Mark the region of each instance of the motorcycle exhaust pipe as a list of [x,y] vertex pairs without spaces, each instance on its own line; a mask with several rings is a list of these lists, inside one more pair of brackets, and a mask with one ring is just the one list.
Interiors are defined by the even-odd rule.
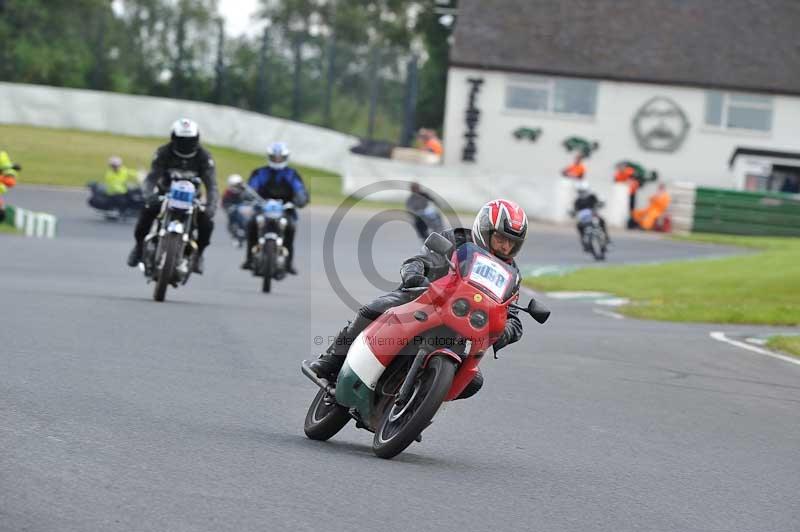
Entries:
[[311,381],[331,395],[335,395],[335,386],[325,379],[319,377],[311,370],[309,361],[305,360],[301,363],[301,369],[303,374],[308,377]]

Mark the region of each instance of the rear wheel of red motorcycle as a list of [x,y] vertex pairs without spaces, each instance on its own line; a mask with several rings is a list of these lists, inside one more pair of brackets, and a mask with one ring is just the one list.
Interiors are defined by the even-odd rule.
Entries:
[[385,412],[373,439],[373,453],[382,458],[392,458],[407,448],[430,423],[450,389],[456,370],[456,365],[454,361],[443,356],[435,356],[429,362],[415,384],[412,398],[402,408],[394,404]]
[[336,434],[348,423],[351,418],[347,410],[335,402],[334,398],[329,396],[324,390],[320,389],[309,408],[307,414],[304,425],[304,431],[308,438],[315,440],[323,441],[327,440]]

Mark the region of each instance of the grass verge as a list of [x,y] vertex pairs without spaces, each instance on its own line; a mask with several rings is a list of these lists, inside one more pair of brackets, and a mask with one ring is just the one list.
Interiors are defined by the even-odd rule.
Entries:
[[17,229],[11,225],[4,223],[0,223],[0,234],[20,234],[21,232]]
[[538,290],[548,291],[567,290],[595,290],[613,293],[630,299],[631,303],[620,309],[623,314],[638,318],[685,322],[743,323],[781,325],[800,325],[800,238],[741,237],[724,235],[697,235],[686,238],[692,241],[740,246],[760,250],[752,254],[719,259],[684,261],[653,265],[626,266],[585,269],[562,276],[549,276],[525,279],[525,283]]
[[[90,181],[100,181],[105,173],[108,156],[115,155],[121,156],[128,168],[147,170],[156,148],[166,142],[167,137],[137,137],[73,130],[55,129],[13,125],[0,125],[0,147],[9,152],[13,160],[23,165],[19,182],[23,184],[37,184],[63,186],[83,186]],[[220,190],[224,190],[227,176],[234,173],[241,174],[246,178],[254,168],[265,164],[265,157],[232,149],[207,145],[215,159]],[[309,188],[314,203],[334,204],[345,198],[341,193],[341,176],[331,172],[301,165],[295,165]]]
[[767,345],[769,348],[800,357],[800,336],[774,336],[768,340]]

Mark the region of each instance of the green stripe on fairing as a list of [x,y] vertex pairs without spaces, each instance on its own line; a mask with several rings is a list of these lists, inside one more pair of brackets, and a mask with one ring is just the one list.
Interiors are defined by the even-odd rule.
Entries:
[[373,391],[360,379],[346,361],[339,374],[336,385],[336,401],[341,405],[352,408],[356,408],[363,419],[368,419],[372,413],[372,407]]

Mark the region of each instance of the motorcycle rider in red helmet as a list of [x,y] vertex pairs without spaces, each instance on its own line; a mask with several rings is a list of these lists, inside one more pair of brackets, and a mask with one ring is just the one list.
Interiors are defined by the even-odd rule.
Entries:
[[[431,282],[444,276],[449,272],[449,266],[444,258],[436,254],[427,252],[408,259],[404,262],[400,272],[402,281],[400,288],[381,296],[359,309],[355,319],[342,329],[328,350],[309,365],[319,377],[334,380],[343,364],[350,346],[364,329],[388,309],[407,303],[419,296],[419,292],[401,290],[407,288],[425,286]],[[457,247],[468,242],[473,242],[514,267],[517,272],[515,283],[518,291],[521,278],[514,259],[524,243],[528,227],[527,217],[523,209],[513,201],[497,199],[485,204],[478,213],[471,228],[457,228],[444,231],[440,233]],[[493,345],[495,352],[509,344],[518,341],[522,335],[522,324],[515,309],[509,307],[508,316],[503,335]],[[483,376],[479,372],[458,398],[467,398],[477,393],[483,384]]]

